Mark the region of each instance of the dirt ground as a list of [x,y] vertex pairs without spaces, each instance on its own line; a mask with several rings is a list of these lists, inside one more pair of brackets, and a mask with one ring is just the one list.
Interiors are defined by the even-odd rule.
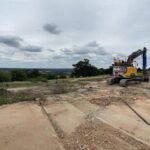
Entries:
[[[52,96],[48,98],[45,107],[49,115],[51,121],[57,126],[56,130],[60,136],[64,144],[66,149],[70,150],[81,149],[95,149],[93,150],[102,149],[124,149],[140,149],[138,150],[146,149],[150,149],[150,128],[149,124],[150,116],[149,118],[150,110],[150,83],[143,83],[139,85],[126,87],[126,88],[118,86],[119,85],[108,86],[104,80],[100,82],[88,82],[81,88],[74,92],[66,94]],[[74,115],[70,113],[70,107],[73,113],[73,109],[78,109]],[[71,129],[72,129],[72,133],[65,133]],[[80,124],[78,127],[74,125],[76,123]],[[85,114],[80,116],[81,112]],[[67,129],[63,129],[65,125]],[[72,121],[73,125],[69,123]],[[78,113],[79,117],[76,117]],[[52,111],[55,110],[55,112]]]
[[[45,150],[51,149],[54,150],[60,149],[73,150],[150,150],[150,83],[143,83],[139,85],[134,85],[127,87],[121,87],[117,85],[113,85],[111,86],[107,85],[106,81],[86,81],[78,83],[76,90],[62,94],[48,94],[46,101],[39,106],[39,102],[34,104],[23,102],[25,103],[2,106],[0,108],[0,149],[9,150],[13,147],[15,149],[27,149],[36,150],[45,148]],[[42,90],[47,90],[46,88],[41,87]],[[27,146],[22,148],[22,144]]]

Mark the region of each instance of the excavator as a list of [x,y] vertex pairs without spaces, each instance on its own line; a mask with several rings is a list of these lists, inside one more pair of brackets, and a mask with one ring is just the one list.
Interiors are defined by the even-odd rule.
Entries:
[[[134,52],[130,55],[128,56],[127,60],[118,59],[114,59],[113,66],[113,74],[111,78],[107,81],[109,85],[116,84],[120,84],[122,86],[126,86],[130,84],[134,84],[141,83],[143,81],[148,82],[149,80],[149,79],[146,68],[147,66],[147,48],[145,47],[142,49],[140,49]],[[141,55],[143,60],[142,75],[138,75],[138,66],[135,60],[135,59]]]

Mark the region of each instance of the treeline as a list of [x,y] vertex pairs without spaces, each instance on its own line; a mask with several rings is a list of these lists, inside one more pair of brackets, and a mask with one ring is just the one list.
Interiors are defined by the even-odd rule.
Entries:
[[[44,71],[44,68],[43,71],[42,71],[38,69],[15,69],[8,71],[0,71],[0,82],[20,81],[39,81],[46,82],[47,80],[58,79],[62,79],[69,78],[87,77],[101,75],[107,75],[107,74],[111,75],[113,70],[113,68],[111,65],[110,67],[105,69],[103,68],[98,69],[97,67],[91,64],[90,63],[88,59],[85,59],[80,61],[75,64],[73,64],[73,68],[72,71],[56,72],[48,72]],[[138,68],[138,72],[142,72],[142,69]],[[150,72],[150,68],[146,70],[148,70],[148,72]]]
[[0,71],[0,82],[4,82],[21,81],[30,81],[34,82],[38,81],[45,82],[48,80],[57,79],[62,79],[76,77],[84,77],[100,75],[111,74],[112,70],[111,67],[107,69],[99,68],[101,69],[94,68],[90,68],[90,70],[86,70],[88,69],[86,68],[80,72],[75,72],[69,73],[61,72],[63,73],[57,72],[52,73],[46,72],[39,72],[39,70],[37,69],[30,70],[22,69],[16,69],[9,71]]
[[39,81],[46,82],[47,80],[58,79],[62,79],[76,77],[85,77],[101,75],[112,74],[112,66],[106,69],[102,68],[99,69],[95,66],[91,64],[90,63],[88,59],[83,59],[85,60],[80,61],[75,64],[73,64],[73,67],[72,72],[44,72],[44,71],[42,72],[37,69],[15,69],[8,71],[0,71],[0,82],[20,81]]
[[30,70],[26,69],[15,69],[13,70],[5,72],[7,71],[0,71],[0,82],[4,82],[17,81],[41,81],[46,82],[48,80],[54,79],[67,78],[68,74],[64,73],[55,73],[43,72],[39,72],[39,70],[37,69]]

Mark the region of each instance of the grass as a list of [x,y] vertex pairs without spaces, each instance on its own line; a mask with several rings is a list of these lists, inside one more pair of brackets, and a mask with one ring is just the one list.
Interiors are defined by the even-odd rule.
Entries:
[[[0,83],[0,105],[6,104],[10,104],[25,101],[33,101],[37,99],[44,100],[44,98],[46,95],[57,94],[63,94],[75,91],[80,88],[80,84],[82,85],[83,84],[84,86],[84,83],[80,83],[82,82],[91,81],[101,81],[106,79],[110,76],[105,75],[101,75],[101,76],[90,77],[82,78],[72,78],[66,79],[50,80],[46,82],[32,82],[30,81],[14,82]],[[33,86],[40,86],[40,92],[34,92],[34,90],[26,90],[15,92],[9,91],[5,89],[9,88],[26,87],[31,87]],[[42,88],[43,86],[43,90]]]
[[52,83],[51,81],[50,88],[51,94],[62,94],[71,92],[76,90],[75,83],[70,80],[66,79],[62,79],[64,80],[57,80],[54,82]]
[[[45,83],[45,82],[34,80],[36,81],[32,80],[34,81],[22,81],[6,82],[0,83],[0,88],[11,88],[24,87],[39,86],[37,85],[45,84]],[[90,77],[80,78],[75,78],[76,81],[101,81],[106,79],[110,76],[106,75],[101,75],[99,76]],[[74,82],[74,78],[70,78],[68,79],[61,79],[55,80],[57,79],[52,80],[48,80],[46,83],[49,84],[54,83],[57,81],[65,81]]]
[[105,80],[110,76],[106,75],[102,75],[100,76],[91,77],[81,78],[77,78],[73,79],[73,78],[66,79],[62,79],[50,81],[48,83],[50,87],[50,90],[52,94],[62,94],[71,92],[76,91],[79,87],[83,87],[82,88],[86,85],[86,81],[101,81]]
[[15,92],[11,92],[3,88],[1,88],[0,91],[0,105],[9,104],[20,102],[27,101],[33,101],[37,99],[37,98],[42,100],[44,99],[42,94],[38,93],[38,94],[33,93],[32,91],[27,91],[29,90],[16,92],[14,93]]
[[16,81],[14,82],[6,82],[0,83],[0,88],[11,88],[24,87],[36,86],[41,84],[41,82],[37,82],[23,81]]
[[108,75],[101,75],[99,76],[89,77],[81,78],[77,78],[77,81],[101,81],[105,80],[110,76]]

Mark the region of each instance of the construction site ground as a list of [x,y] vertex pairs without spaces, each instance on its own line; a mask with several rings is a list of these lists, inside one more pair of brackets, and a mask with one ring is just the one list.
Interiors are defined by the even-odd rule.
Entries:
[[[0,106],[0,150],[73,150],[150,150],[150,83],[144,83],[137,85],[133,85],[126,87],[122,87],[118,85],[107,85],[106,81],[83,81],[78,83],[78,89],[62,94],[53,94],[47,95],[46,99],[42,103],[38,101],[30,102],[24,102],[8,105],[4,105]],[[37,91],[42,89],[44,92],[44,87],[37,86],[29,89]],[[20,89],[18,88],[13,90],[15,91]],[[22,88],[19,90],[23,90],[26,88]]]

